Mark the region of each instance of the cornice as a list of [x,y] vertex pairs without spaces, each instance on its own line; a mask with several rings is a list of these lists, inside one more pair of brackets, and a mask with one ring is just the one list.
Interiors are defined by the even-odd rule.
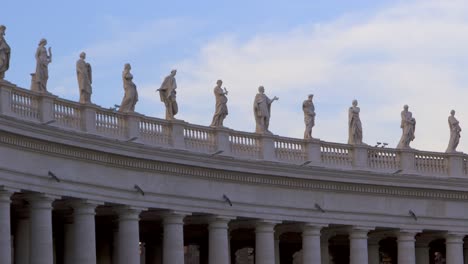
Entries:
[[132,170],[140,170],[185,177],[196,177],[209,180],[227,181],[245,184],[255,184],[316,191],[355,193],[430,199],[468,200],[468,179],[431,178],[414,175],[394,175],[364,171],[330,169],[318,167],[301,167],[297,165],[272,162],[241,160],[219,156],[215,158],[205,154],[193,153],[187,151],[145,146],[141,144],[112,140],[87,134],[67,131],[57,128],[34,124],[7,118],[0,118],[0,144],[31,151],[90,162]]

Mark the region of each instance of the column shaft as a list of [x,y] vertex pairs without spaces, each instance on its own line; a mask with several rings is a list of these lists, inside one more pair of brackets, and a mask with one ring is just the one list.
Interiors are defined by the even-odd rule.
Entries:
[[415,264],[415,233],[411,232],[409,232],[401,231],[398,235],[397,244],[398,242],[398,263],[413,264]]
[[368,264],[368,249],[367,244],[368,246],[367,235],[369,230],[363,229],[352,229],[351,228],[349,237],[350,243],[350,264]]
[[229,264],[230,252],[229,254],[228,231],[228,225],[229,219],[216,218],[211,220],[209,224],[209,264]]
[[302,238],[302,256],[303,264],[317,263],[321,263],[321,254],[320,237],[320,233],[321,227],[317,226],[310,225],[306,225],[303,227]]
[[75,249],[74,245],[75,241],[74,234],[74,228],[73,224],[72,219],[66,219],[68,220],[64,225],[64,234],[65,238],[64,239],[64,263],[67,264],[74,264],[75,262],[74,255]]
[[97,259],[96,255],[96,243],[95,220],[95,213],[96,205],[88,203],[84,201],[76,201],[71,204],[74,210],[73,215],[74,220],[73,227],[73,235],[74,243],[73,241],[74,251],[73,258],[75,264],[87,263],[88,264],[96,264]]
[[370,241],[368,244],[368,257],[369,255],[368,263],[371,264],[380,264],[379,245],[379,241],[374,241],[371,243]]
[[329,246],[329,239],[327,234],[326,237],[321,239],[321,264],[328,264],[330,263]]
[[275,264],[280,264],[280,240],[279,235],[275,234],[274,247],[275,245]]
[[459,234],[447,234],[446,239],[446,264],[463,264],[464,259],[463,254],[463,240],[464,236]]
[[40,194],[32,194],[26,197],[30,204],[30,264],[50,264],[54,262],[53,251],[54,253],[52,231],[52,203],[54,199]]
[[168,214],[164,216],[163,224],[164,228],[163,245],[163,264],[184,264],[184,250],[183,227],[184,223],[183,220],[185,215],[181,214],[177,214]]
[[7,263],[11,263],[11,231],[10,214],[11,202],[11,198],[12,192],[7,191],[3,190],[0,190],[0,254],[2,262]]
[[118,240],[117,245],[118,249],[117,256],[119,264],[127,264],[133,263],[137,264],[140,263],[139,232],[139,218],[140,210],[133,209],[131,208],[123,207],[116,210],[119,214],[119,227],[117,237]]
[[29,264],[29,259],[30,241],[29,237],[30,231],[30,221],[27,217],[22,217],[18,219],[16,228],[15,237],[15,250],[14,252],[15,264]]
[[416,251],[416,264],[425,264],[430,263],[429,248],[427,245],[420,245],[416,244],[415,253]]
[[263,222],[257,222],[255,231],[256,235],[255,261],[256,264],[270,264],[275,263],[274,244],[274,228],[275,224],[270,222]]

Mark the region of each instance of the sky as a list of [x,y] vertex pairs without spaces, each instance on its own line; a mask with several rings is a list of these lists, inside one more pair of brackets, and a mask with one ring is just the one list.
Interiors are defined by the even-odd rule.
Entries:
[[273,102],[270,129],[274,134],[302,139],[304,128],[302,105],[308,94],[314,94],[316,117],[313,137],[326,141],[346,143],[348,135],[348,110],[353,99],[358,99],[365,143],[372,145],[382,141],[395,148],[401,135],[400,114],[405,103],[416,119],[416,138],[410,145],[416,149],[441,152],[445,151],[449,137],[447,118],[453,108],[463,130],[459,150],[468,152],[468,140],[463,136],[468,125],[468,0],[406,0],[354,0],[236,1],[156,1],[152,0],[130,1],[50,1],[28,1],[16,0],[3,2],[0,23],[7,27],[5,38],[12,49],[10,68],[6,75],[6,80],[28,89],[35,66],[34,54],[40,38],[46,38],[53,53],[53,61],[49,66],[49,92],[76,102],[79,97],[75,68],[80,52],[85,51],[93,69],[93,102],[106,108],[120,103],[124,94],[121,75],[125,63],[130,63],[139,95],[136,111],[147,116],[164,118],[164,106],[155,91],[172,69],[177,69],[177,97],[179,108],[178,118],[194,124],[210,125],[214,109],[215,101],[213,90],[217,80],[222,79],[229,93],[228,102],[229,113],[224,125],[235,130],[253,132],[255,128],[252,106],[258,86],[263,85],[268,96],[277,96],[280,100]]

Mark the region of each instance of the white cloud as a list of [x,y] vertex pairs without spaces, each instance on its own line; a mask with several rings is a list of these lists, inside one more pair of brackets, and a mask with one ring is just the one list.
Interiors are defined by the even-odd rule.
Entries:
[[[416,138],[412,145],[418,149],[444,151],[448,140],[447,118],[451,109],[455,109],[463,129],[465,122],[464,116],[468,116],[468,104],[466,104],[468,80],[464,66],[468,64],[468,1],[416,1],[411,3],[401,3],[372,15],[358,18],[346,16],[327,23],[300,26],[288,32],[260,34],[247,40],[241,40],[232,35],[226,34],[219,36],[201,48],[197,55],[177,63],[178,67],[180,118],[195,123],[210,124],[212,112],[205,110],[214,108],[212,89],[217,79],[222,79],[229,91],[229,114],[225,124],[233,129],[253,131],[252,100],[259,85],[264,85],[269,96],[279,96],[280,100],[274,103],[270,130],[280,135],[302,137],[303,121],[300,107],[307,94],[314,93],[317,112],[316,126],[313,134],[323,140],[343,142],[347,141],[347,110],[354,98],[359,100],[364,131],[364,141],[372,145],[377,141],[384,141],[395,147],[400,137],[399,119],[403,104],[408,104],[417,121]],[[468,151],[468,142],[463,135],[459,149]]]

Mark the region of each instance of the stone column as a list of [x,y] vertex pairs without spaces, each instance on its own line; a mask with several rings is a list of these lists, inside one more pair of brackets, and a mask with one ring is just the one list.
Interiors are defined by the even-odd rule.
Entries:
[[12,248],[11,247],[11,225],[10,220],[11,198],[12,192],[5,190],[0,190],[0,253],[1,259],[3,263],[8,263],[8,264],[12,262],[11,257]]
[[218,217],[214,217],[210,220],[208,230],[209,228],[209,264],[229,264],[229,260],[230,256],[228,238],[229,234],[228,233],[228,224],[230,220],[229,218]]
[[431,241],[416,241],[415,246],[416,260],[416,264],[425,264],[430,263],[429,248],[429,242]]
[[321,257],[320,232],[323,227],[309,224],[303,225],[302,236],[302,256],[303,264],[317,263],[321,263]]
[[30,229],[29,208],[23,208],[18,213],[19,217],[16,224],[15,238],[14,243],[15,241],[15,250],[14,252],[15,264],[29,264],[29,253],[30,245],[29,240]]
[[330,263],[329,244],[329,240],[330,236],[327,234],[322,234],[321,239],[321,264],[328,264]]
[[275,232],[274,237],[275,254],[275,264],[280,264],[280,234],[277,232]]
[[30,194],[25,197],[30,205],[30,263],[37,264],[50,264],[54,262],[53,251],[52,218],[52,203],[55,199],[52,197],[36,193],[33,194]]
[[74,201],[70,203],[74,211],[73,214],[73,239],[74,253],[73,255],[74,263],[78,264],[83,263],[92,264],[96,264],[97,260],[96,253],[96,243],[95,220],[95,210],[97,205],[86,201]]
[[168,214],[164,215],[163,224],[164,231],[163,242],[163,264],[184,264],[184,236],[183,232],[184,224],[184,218],[187,214],[173,212]]
[[371,264],[380,264],[380,257],[379,253],[380,245],[379,247],[380,238],[369,238],[368,241],[368,263]]
[[415,238],[416,232],[412,231],[407,231],[403,230],[398,233],[397,241],[398,245],[398,263],[413,264],[415,264]]
[[367,244],[368,246],[367,235],[370,229],[365,228],[351,228],[349,233],[350,247],[350,264],[368,264],[368,251]]
[[67,264],[74,264],[75,262],[74,256],[75,252],[75,248],[74,243],[75,243],[74,232],[73,217],[74,216],[70,215],[66,217],[64,225],[64,263]]
[[256,234],[255,262],[255,264],[270,264],[275,263],[274,244],[274,228],[276,223],[272,222],[262,221],[258,221],[256,224],[255,234]]
[[464,263],[467,264],[468,264],[468,241],[464,241],[463,249],[464,253]]
[[139,216],[142,209],[138,209],[131,207],[123,206],[116,209],[118,216],[118,230],[117,255],[118,263],[121,264],[140,263],[139,233]]
[[460,234],[452,233],[448,233],[446,236],[446,264],[463,264],[464,260],[463,253],[463,241],[464,235]]

